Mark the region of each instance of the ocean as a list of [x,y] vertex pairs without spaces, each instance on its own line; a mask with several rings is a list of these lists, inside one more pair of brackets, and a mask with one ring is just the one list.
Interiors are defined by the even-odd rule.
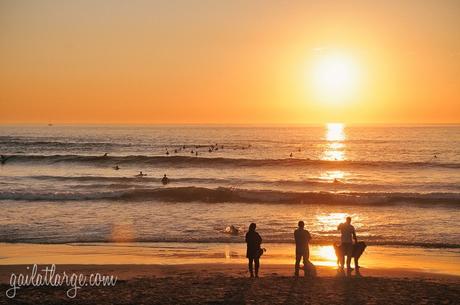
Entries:
[[[368,126],[335,124],[319,126],[74,126],[67,125],[37,126],[0,126],[0,153],[4,156],[0,168],[0,243],[117,243],[121,242],[154,243],[244,243],[244,233],[251,222],[256,222],[264,243],[293,243],[293,230],[299,220],[304,220],[315,244],[329,244],[338,240],[337,225],[350,215],[359,237],[370,245],[393,245],[428,248],[460,249],[460,125],[395,126],[391,125]],[[235,226],[240,234],[228,234],[228,226]],[[171,181],[166,185],[160,183],[164,173]],[[141,170],[147,176],[137,177]]]

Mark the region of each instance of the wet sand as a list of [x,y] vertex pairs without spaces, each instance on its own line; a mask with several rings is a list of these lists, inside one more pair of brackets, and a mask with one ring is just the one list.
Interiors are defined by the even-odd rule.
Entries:
[[[213,264],[245,264],[246,245],[241,243],[226,244],[222,243],[102,243],[58,244],[42,244],[0,243],[0,265],[18,265],[29,264],[90,265],[139,264],[150,265]],[[360,260],[360,265],[369,269],[400,269],[417,270],[421,272],[447,274],[460,276],[460,249],[431,249],[412,247],[402,247],[368,246]],[[267,250],[261,260],[264,265],[293,265],[294,259],[294,244],[274,244],[267,243],[263,245]],[[337,260],[332,246],[310,245],[310,260],[317,266],[335,267]]]
[[89,275],[96,272],[106,275],[116,275],[119,279],[114,287],[84,287],[79,290],[76,299],[67,299],[66,294],[67,287],[28,287],[19,289],[16,296],[13,300],[5,298],[5,291],[10,288],[9,281],[11,273],[26,273],[26,265],[0,265],[0,284],[2,296],[0,304],[88,304],[456,304],[460,298],[460,277],[451,275],[435,274],[403,269],[361,269],[362,277],[338,275],[336,269],[331,267],[318,267],[318,278],[293,278],[291,265],[263,265],[258,279],[248,278],[245,264],[216,264],[150,265],[58,265],[56,271]]

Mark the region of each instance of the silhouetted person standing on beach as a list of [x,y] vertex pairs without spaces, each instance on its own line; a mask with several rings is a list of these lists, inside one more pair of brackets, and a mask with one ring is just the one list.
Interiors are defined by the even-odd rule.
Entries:
[[311,239],[310,233],[306,230],[304,228],[305,225],[303,221],[298,221],[298,228],[295,230],[294,235],[296,246],[296,253],[295,272],[295,276],[299,276],[300,262],[303,258],[304,271],[304,275],[308,274],[305,269],[310,267],[309,260],[309,242]]
[[248,265],[251,278],[254,277],[253,264],[255,268],[255,276],[257,279],[260,264],[259,261],[262,251],[261,247],[262,239],[260,235],[255,231],[256,227],[256,223],[251,223],[247,232],[245,238],[247,245],[247,253],[246,257],[248,258]]
[[[353,270],[351,267],[351,260],[353,253],[353,239],[357,244],[357,239],[354,226],[351,225],[351,217],[347,217],[345,223],[339,224],[338,229],[341,233],[342,262],[344,262],[345,256],[347,257],[346,263],[347,265],[347,271],[349,274]],[[343,264],[342,267],[343,269]]]

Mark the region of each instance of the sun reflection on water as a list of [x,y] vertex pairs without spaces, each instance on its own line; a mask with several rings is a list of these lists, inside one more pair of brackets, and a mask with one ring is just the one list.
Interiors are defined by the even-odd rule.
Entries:
[[344,171],[338,170],[332,170],[330,171],[326,171],[321,174],[321,178],[325,180],[343,179],[346,176]]
[[337,231],[337,227],[340,223],[344,221],[347,216],[349,216],[349,215],[345,213],[338,212],[336,213],[325,213],[317,214],[316,217],[316,222],[317,230],[319,230],[323,232],[333,232]]
[[329,141],[341,141],[345,140],[344,125],[345,124],[339,123],[329,123],[325,125],[327,130],[326,135],[326,139]]
[[126,223],[112,224],[112,225],[110,233],[110,241],[115,243],[120,242],[130,242],[134,241],[135,237],[135,234],[133,224],[130,222],[124,222]]
[[326,150],[324,153],[323,160],[338,161],[343,161],[345,157],[343,151],[335,150],[329,148],[331,148],[328,144],[328,148],[331,150]]
[[[316,221],[315,230],[328,233],[325,235],[337,235],[337,241],[339,236],[337,228],[339,224],[343,222],[348,215],[347,213],[339,212],[333,213],[321,213],[316,215]],[[333,245],[325,245],[323,246],[317,246],[312,248],[312,260],[316,265],[325,266],[337,266],[337,259]]]
[[340,123],[327,123],[326,126],[326,133],[325,138],[327,141],[324,152],[322,158],[323,160],[340,161],[345,160],[345,152],[344,154],[345,144],[341,142],[347,138],[344,131],[344,124]]
[[333,246],[320,246],[312,248],[312,261],[313,261],[315,265],[322,266],[336,266],[337,264],[337,259]]

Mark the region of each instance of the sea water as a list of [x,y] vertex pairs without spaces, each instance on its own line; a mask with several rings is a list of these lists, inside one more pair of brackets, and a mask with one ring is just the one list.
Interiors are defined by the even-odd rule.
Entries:
[[[428,248],[459,249],[460,242],[460,125],[398,126],[351,126],[335,123],[322,126],[75,126],[64,125],[44,126],[0,126],[0,153],[4,156],[0,170],[0,243],[94,243],[98,242],[244,243],[244,233],[250,223],[255,221],[265,243],[293,243],[293,230],[299,220],[304,220],[313,237],[312,243],[329,244],[338,240],[337,225],[350,215],[359,237],[370,245],[398,245]],[[240,234],[227,234],[226,229],[233,224]],[[169,184],[163,185],[160,180],[166,174],[170,180]],[[137,177],[141,170],[147,176]]]

